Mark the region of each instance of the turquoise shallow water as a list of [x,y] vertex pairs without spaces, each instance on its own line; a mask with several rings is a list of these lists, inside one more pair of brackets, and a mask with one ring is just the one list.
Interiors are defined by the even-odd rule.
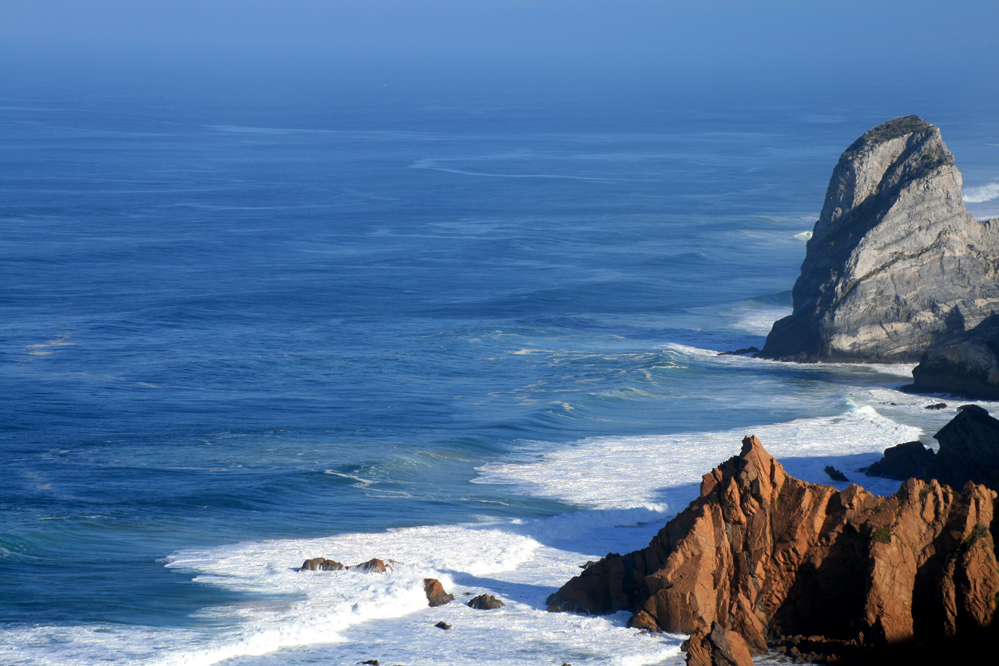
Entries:
[[[528,491],[515,483],[473,483],[483,468],[533,452],[565,451],[594,438],[664,437],[843,415],[890,395],[905,378],[896,371],[718,362],[708,352],[761,344],[770,322],[790,309],[790,291],[835,158],[858,134],[892,114],[890,109],[860,108],[819,116],[806,107],[755,108],[710,115],[681,110],[611,117],[599,109],[379,108],[340,106],[328,114],[230,110],[204,114],[156,108],[79,107],[50,100],[9,100],[0,111],[0,272],[0,440],[6,466],[0,490],[0,625],[6,633],[4,663],[91,663],[109,649],[117,663],[149,663],[163,639],[181,653],[180,663],[276,663],[349,662],[356,641],[382,640],[386,651],[402,639],[370,622],[337,632],[335,649],[320,634],[259,641],[260,646],[212,653],[211,645],[257,644],[239,632],[261,619],[246,608],[290,607],[314,593],[265,578],[219,585],[221,562],[270,563],[285,546],[256,550],[252,544],[345,536],[334,544],[351,552],[353,535],[410,527],[521,523],[545,547],[565,546],[546,521],[590,505],[567,494]],[[996,126],[971,112],[923,114],[941,126],[969,185],[986,186],[996,177]],[[881,417],[924,428],[919,412],[883,406]],[[512,537],[495,561],[516,568],[522,543]],[[597,647],[578,647],[580,663],[608,663]],[[526,589],[523,599],[545,596],[540,573]],[[493,571],[484,565],[440,565],[442,571]],[[489,587],[486,573],[453,584]],[[673,658],[669,646],[637,663]],[[526,661],[564,649],[541,645]],[[633,516],[609,518],[610,525],[642,523]],[[553,554],[544,575],[562,575]],[[972,213],[988,213],[992,200],[973,204]],[[460,539],[440,526],[439,542]],[[718,461],[705,449],[703,472]]]

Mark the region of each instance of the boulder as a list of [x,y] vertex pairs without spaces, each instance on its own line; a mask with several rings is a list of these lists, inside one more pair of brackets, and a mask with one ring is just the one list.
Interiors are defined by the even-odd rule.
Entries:
[[978,636],[993,623],[999,586],[994,515],[998,494],[984,486],[967,483],[960,492],[935,481],[907,480],[895,495],[878,498],[853,483],[843,491],[791,478],[755,437],[746,437],[741,452],[702,477],[700,496],[659,531],[647,548],[623,555],[611,554],[579,574],[548,598],[549,609],[605,614],[623,610],[646,614],[664,631],[678,633],[709,632],[714,623],[743,637],[752,653],[765,653],[768,636],[818,636],[868,649],[917,642],[927,645]]
[[657,633],[661,632],[661,630],[651,615],[643,611],[637,611],[628,621],[626,627],[633,628]]
[[999,257],[999,219],[981,223],[966,213],[961,194],[962,178],[936,127],[913,115],[891,120],[865,133],[844,152],[833,172],[824,203],[793,290],[793,313],[775,323],[760,354],[768,358],[797,361],[918,361],[923,353],[975,327],[999,307],[997,264]]
[[319,557],[305,560],[299,571],[335,571],[345,569],[345,566],[341,563],[334,560]]
[[687,666],[752,666],[752,659],[749,648],[745,641],[738,633],[727,630],[717,622],[713,622],[710,628],[702,627],[692,634],[687,644],[687,653],[686,662]]
[[974,398],[994,400],[999,399],[999,315],[990,315],[972,330],[939,347],[927,350],[921,357],[918,364],[913,370],[913,384],[903,388],[908,391],[922,393],[949,393]]
[[371,560],[349,567],[350,570],[360,571],[366,573],[384,573],[393,568],[380,559],[374,558]]
[[424,580],[424,590],[430,607],[437,607],[454,600],[454,595],[446,592],[439,580],[430,578]]
[[477,596],[476,596],[466,604],[473,609],[486,610],[496,609],[505,606],[503,602],[494,596],[487,594],[482,594]]

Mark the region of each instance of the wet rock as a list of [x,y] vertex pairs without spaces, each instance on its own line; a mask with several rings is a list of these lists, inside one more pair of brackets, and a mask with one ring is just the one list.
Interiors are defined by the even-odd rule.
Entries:
[[799,277],[793,288],[793,313],[775,323],[760,355],[767,358],[802,361],[918,361],[923,352],[946,343],[977,325],[999,308],[999,221],[979,222],[966,213],[961,194],[962,178],[937,128],[914,115],[891,120],[865,133],[843,153],[832,175],[823,208],[813,231]]
[[940,410],[945,409],[948,407],[947,403],[940,402],[925,406],[925,409],[932,410]]
[[791,478],[755,437],[746,437],[741,452],[702,477],[700,496],[661,529],[647,548],[623,555],[611,554],[568,582],[547,600],[550,608],[604,614],[624,610],[647,613],[666,632],[710,634],[714,622],[742,636],[753,653],[766,653],[768,635],[817,636],[869,646],[894,646],[917,640],[926,645],[976,635],[992,624],[999,587],[999,576],[993,532],[999,528],[993,521],[997,494],[982,485],[966,484],[960,492],[934,481],[907,480],[895,495],[879,498],[853,484],[843,491]]
[[371,560],[349,567],[350,570],[359,571],[366,573],[384,573],[390,570],[392,567],[380,559],[374,558]]
[[424,580],[424,590],[430,607],[437,607],[454,600],[454,595],[446,592],[439,580],[430,578]]
[[727,630],[717,622],[712,622],[710,629],[703,627],[694,632],[690,637],[687,651],[686,664],[690,666],[752,666],[752,660],[749,648],[744,640],[738,633]]
[[443,630],[450,630],[452,627],[452,625],[445,622],[445,621],[441,621],[437,623],[434,626]]
[[370,659],[372,660],[367,660],[359,662],[356,663],[369,666],[379,666],[379,661],[376,659]]
[[504,606],[505,604],[500,600],[494,596],[487,594],[482,594],[475,597],[466,604],[473,609],[486,610],[496,609]]
[[299,571],[336,571],[345,569],[345,566],[341,563],[334,560],[319,557],[305,560]]
[[840,471],[832,466],[824,466],[824,472],[829,476],[831,480],[839,482],[847,482],[850,480]]
[[751,347],[737,349],[732,351],[720,352],[720,355],[743,355],[758,354],[761,350],[754,346],[749,346]]

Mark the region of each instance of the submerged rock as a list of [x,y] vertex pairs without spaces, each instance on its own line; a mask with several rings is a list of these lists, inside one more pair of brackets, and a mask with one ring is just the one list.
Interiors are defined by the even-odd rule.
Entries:
[[439,580],[430,578],[424,580],[424,590],[430,607],[437,607],[454,600],[454,595],[447,593]]
[[755,437],[746,437],[741,453],[703,476],[700,496],[662,528],[647,548],[624,555],[611,554],[568,582],[548,599],[549,609],[605,614],[623,610],[647,615],[662,630],[679,633],[709,632],[715,623],[742,636],[753,653],[766,652],[768,636],[816,636],[869,648],[915,642],[932,645],[951,639],[975,637],[993,623],[999,584],[994,537],[996,493],[981,485],[967,484],[961,492],[933,481],[907,480],[893,497],[876,497],[853,483],[844,491],[791,478]]
[[923,352],[975,327],[999,307],[999,220],[980,223],[966,212],[961,195],[962,178],[937,128],[914,115],[891,120],[865,133],[843,153],[831,177],[824,204],[793,291],[793,313],[775,323],[760,355],[769,358],[804,361],[917,361]]

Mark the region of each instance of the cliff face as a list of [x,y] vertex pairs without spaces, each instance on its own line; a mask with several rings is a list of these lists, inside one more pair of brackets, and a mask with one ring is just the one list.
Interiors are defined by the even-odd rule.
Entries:
[[930,644],[981,631],[992,623],[999,587],[999,566],[996,561],[996,492],[969,482],[961,492],[936,483],[909,479],[893,497],[877,497],[852,484],[843,492],[791,478],[754,436],[745,438],[742,452],[703,476],[700,497],[663,527],[647,548],[624,555],[610,554],[571,580],[549,598],[549,610],[603,614],[627,609],[635,614],[630,625],[681,633],[705,632],[714,622],[741,635],[755,653],[765,651],[768,635],[821,636],[875,647],[914,640]]
[[948,392],[975,398],[994,400],[999,399],[999,315],[992,314],[970,331],[940,347],[928,350],[922,356],[919,363],[913,370],[913,384],[905,389],[920,392]]
[[999,307],[998,263],[999,259],[999,222],[980,223],[966,213],[961,194],[962,178],[937,128],[913,115],[889,121],[865,133],[843,153],[833,173],[824,204],[793,291],[793,314],[775,323],[760,355],[785,360],[872,361],[916,361],[923,351],[973,327]]

